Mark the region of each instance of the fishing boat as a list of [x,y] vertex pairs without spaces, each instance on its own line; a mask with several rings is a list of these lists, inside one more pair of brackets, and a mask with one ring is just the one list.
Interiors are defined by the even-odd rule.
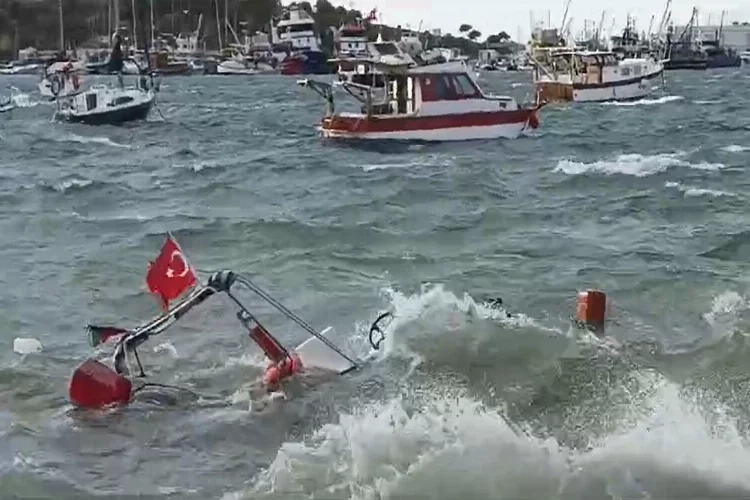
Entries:
[[664,62],[654,55],[620,59],[613,51],[590,51],[567,48],[545,48],[546,56],[540,59],[532,59],[535,65],[533,81],[540,99],[546,102],[595,102],[635,100],[647,96],[653,89],[653,81],[662,76],[664,69]]
[[315,26],[315,20],[302,6],[293,4],[287,10],[284,17],[276,26],[279,44],[288,46],[289,53],[282,61],[280,68],[282,74],[291,75],[325,74],[330,72],[325,53],[321,49],[321,40]]
[[351,57],[360,57],[367,56],[367,45],[368,41],[366,27],[362,19],[358,19],[354,22],[346,23],[334,31],[334,41],[335,55],[340,58]]
[[[414,58],[395,42],[372,42],[367,44],[370,57],[346,60],[351,70],[339,70],[339,79],[333,85],[309,79],[299,80],[298,84],[316,91],[327,101],[327,110],[320,129],[324,137],[347,139],[446,141],[504,138],[517,138],[524,130],[539,127],[537,113],[541,105],[522,107],[511,97],[485,95],[473,79],[465,60],[427,63],[416,54]],[[334,87],[342,89],[362,104],[359,112],[336,112],[333,91]],[[330,61],[340,65],[341,61]]]

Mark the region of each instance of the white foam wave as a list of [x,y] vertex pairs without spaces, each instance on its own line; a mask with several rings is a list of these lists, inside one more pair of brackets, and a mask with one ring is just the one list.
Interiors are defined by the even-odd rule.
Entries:
[[670,102],[682,100],[685,98],[683,96],[669,95],[654,99],[650,99],[646,98],[633,101],[619,101],[601,103],[604,105],[619,106],[647,106],[663,104]]
[[721,148],[723,152],[724,151],[730,153],[740,153],[750,151],[750,146],[745,146],[732,144]]
[[[471,329],[470,324],[477,320],[490,320],[497,324],[502,324],[511,329],[530,328],[548,335],[564,336],[565,332],[557,328],[546,326],[534,319],[522,313],[514,313],[509,316],[506,310],[488,307],[467,294],[460,297],[445,289],[442,284],[424,284],[417,294],[405,294],[387,287],[383,292],[394,314],[394,318],[384,330],[385,340],[383,344],[381,356],[399,355],[411,360],[413,368],[423,361],[424,354],[415,351],[409,344],[427,337],[440,343],[457,342],[465,348],[469,348],[464,336],[457,339],[455,332]],[[435,340],[442,332],[447,334]],[[435,348],[435,342],[430,341],[431,346]]]
[[249,491],[236,493],[223,498],[261,498],[266,495],[302,495],[314,497],[366,499],[415,497],[440,499],[469,498],[650,498],[649,492],[687,477],[706,489],[735,488],[750,490],[750,479],[745,472],[750,465],[750,451],[723,406],[699,407],[692,398],[683,395],[679,387],[654,375],[643,375],[649,389],[631,397],[631,404],[620,409],[630,413],[622,417],[618,431],[591,438],[585,450],[569,448],[552,438],[543,438],[509,423],[501,411],[490,409],[467,397],[429,398],[422,404],[405,397],[340,415],[339,422],[324,425],[303,442],[288,442],[282,445],[271,465],[258,478]]
[[31,95],[27,93],[14,93],[12,97],[14,102],[17,107],[24,108],[28,108],[35,107],[41,103],[38,99],[33,99]]
[[726,196],[731,197],[735,196],[733,193],[716,190],[687,186],[686,186],[678,182],[666,182],[664,187],[670,188],[674,188],[683,193],[687,197],[709,196],[716,197]]
[[82,136],[75,134],[70,134],[58,139],[62,142],[66,141],[75,142],[82,144],[97,144],[110,146],[119,148],[130,149],[130,146],[118,143],[112,140],[107,137],[91,136]]
[[89,179],[71,179],[63,181],[57,183],[52,186],[53,189],[61,193],[65,193],[71,189],[84,188],[91,185],[93,181]]
[[640,177],[644,177],[663,172],[670,168],[679,167],[713,171],[725,168],[725,164],[703,162],[694,164],[684,160],[685,152],[677,152],[652,155],[646,155],[634,153],[628,154],[622,154],[613,159],[596,161],[591,163],[586,163],[568,159],[559,161],[553,171],[571,175],[578,175],[592,173],[601,173],[607,175],[619,174]]
[[742,312],[748,309],[748,301],[745,297],[734,291],[729,290],[721,293],[714,297],[710,311],[704,314],[703,317],[709,324],[716,333],[723,337],[731,336]]

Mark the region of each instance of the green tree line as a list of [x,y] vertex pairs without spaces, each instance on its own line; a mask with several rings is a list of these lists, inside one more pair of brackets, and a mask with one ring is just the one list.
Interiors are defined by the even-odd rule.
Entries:
[[[110,36],[114,21],[114,2],[118,2],[121,26],[131,29],[133,16],[133,4],[139,17],[139,40],[143,40],[144,29],[150,34],[150,0],[0,0],[0,58],[11,58],[20,49],[31,46],[41,49],[59,49],[59,2],[62,2],[66,47],[81,47],[94,38]],[[201,38],[210,50],[218,47],[216,13],[218,8],[220,23],[226,18],[239,35],[243,30],[252,33],[258,30],[266,31],[273,19],[277,19],[284,13],[280,0],[153,0],[155,33],[176,33],[195,30],[202,14]],[[368,15],[340,6],[335,6],[327,0],[318,0],[314,3],[299,2],[314,18],[325,49],[331,51],[333,44],[332,28]],[[465,23],[458,27],[458,35],[447,34],[437,38],[427,31],[421,34],[422,41],[430,46],[460,48],[465,54],[473,56],[487,43],[492,44],[509,40],[508,34],[502,32],[488,37],[481,43],[482,33]],[[373,41],[380,32],[385,40],[399,40],[402,27],[368,25],[368,35]],[[223,41],[224,31],[223,24],[221,35]]]

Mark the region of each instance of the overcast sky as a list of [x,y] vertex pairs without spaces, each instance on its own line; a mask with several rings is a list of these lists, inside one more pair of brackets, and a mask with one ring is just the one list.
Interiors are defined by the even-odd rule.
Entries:
[[[528,37],[530,30],[530,9],[537,21],[544,20],[546,25],[548,10],[553,26],[559,26],[562,20],[565,1],[561,0],[411,0],[331,0],[334,4],[357,8],[365,14],[375,7],[382,13],[382,22],[389,25],[408,25],[415,30],[421,21],[423,29],[438,29],[456,34],[461,23],[470,24],[482,32],[484,36],[504,30],[515,39],[520,28],[522,37]],[[569,15],[573,18],[572,29],[573,33],[583,29],[584,20],[591,20],[598,24],[601,18],[603,9],[607,11],[604,24],[605,30],[611,27],[613,15],[617,26],[623,27],[629,12],[635,17],[638,30],[647,31],[652,13],[656,16],[655,25],[660,21],[665,5],[665,0],[572,0]],[[750,0],[672,0],[672,18],[677,24],[689,21],[693,6],[699,7],[700,24],[707,24],[710,15],[712,24],[718,24],[722,10],[728,10],[728,21],[750,21]]]

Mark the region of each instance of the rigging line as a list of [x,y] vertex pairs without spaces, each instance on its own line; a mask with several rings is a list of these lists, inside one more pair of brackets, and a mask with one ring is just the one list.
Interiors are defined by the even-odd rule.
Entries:
[[331,349],[355,366],[358,366],[356,362],[344,353],[329,340],[321,335],[307,323],[269,294],[243,276],[237,275],[238,280],[276,308],[290,319],[296,323]]

